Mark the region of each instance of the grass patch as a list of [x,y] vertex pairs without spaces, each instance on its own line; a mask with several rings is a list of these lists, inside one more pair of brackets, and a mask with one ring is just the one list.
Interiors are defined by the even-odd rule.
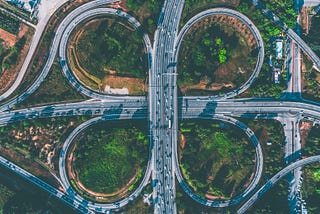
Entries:
[[61,68],[58,62],[54,62],[54,63],[48,75],[39,88],[25,100],[18,104],[15,108],[23,108],[31,106],[49,104],[55,103],[83,101],[88,98],[84,95],[80,94],[77,90],[70,85],[66,77],[62,73]]
[[121,19],[105,18],[101,18],[89,22],[78,28],[79,30],[73,36],[70,50],[68,54],[71,61],[71,65],[75,70],[76,75],[86,85],[101,92],[110,93],[104,89],[108,86],[113,89],[127,88],[129,95],[146,95],[145,81],[147,76],[147,61],[144,44],[142,39],[142,35],[131,26]]
[[140,22],[142,26],[141,27],[142,31],[147,33],[150,37],[151,41],[153,36],[156,29],[159,16],[162,7],[164,2],[163,0],[126,0],[124,6],[127,11],[128,9],[128,13],[133,15]]
[[[281,84],[275,84],[273,80],[273,73],[268,64],[270,54],[271,55],[275,56],[275,50],[271,43],[273,37],[281,34],[281,29],[277,26],[260,11],[260,9],[253,7],[250,0],[241,0],[240,5],[235,9],[249,17],[259,30],[264,43],[265,51],[265,57],[259,76],[255,80],[249,89],[239,97],[267,97],[280,98],[282,91],[286,89],[287,86],[286,81],[287,81],[285,75],[280,75],[279,79]],[[284,63],[280,59],[279,64]]]
[[255,65],[257,52],[255,40],[249,40],[250,34],[248,34],[236,29],[240,22],[230,22],[229,16],[219,15],[215,15],[199,21],[196,27],[191,28],[187,34],[182,44],[181,51],[179,55],[179,65],[178,69],[179,73],[178,85],[179,85],[183,94],[193,94],[202,90],[210,94],[218,94],[222,92],[227,92],[241,86],[251,75]]
[[223,122],[197,120],[195,121],[187,120],[180,123],[180,127],[184,129],[191,128],[191,131],[185,132],[181,131],[181,137],[180,141],[182,146],[180,148],[180,164],[183,173],[187,181],[190,185],[198,194],[203,196],[208,193],[219,198],[227,199],[234,196],[242,190],[245,183],[248,182],[248,178],[254,169],[254,164],[255,152],[252,146],[249,142],[246,136],[239,128]]
[[0,28],[1,28],[6,31],[13,34],[17,35],[19,31],[20,27],[20,21],[16,18],[2,11],[0,11]]
[[88,188],[93,191],[103,193],[111,193],[116,191],[128,183],[128,182],[134,175],[137,168],[145,168],[147,162],[148,152],[148,139],[146,134],[146,128],[145,124],[141,122],[125,121],[108,121],[101,124],[90,127],[78,136],[75,141],[76,147],[74,154],[75,159],[74,168],[81,182]]
[[[275,120],[262,120],[240,119],[252,129],[256,135],[259,141],[262,148],[263,153],[264,163],[263,172],[260,184],[264,184],[269,179],[284,167],[284,162],[283,143],[285,139],[283,129],[281,123]],[[281,180],[276,186],[271,188],[263,197],[255,203],[254,207],[249,210],[248,213],[289,213],[289,209],[288,205],[287,196],[288,184],[285,180]],[[268,145],[267,142],[272,143],[272,145]]]
[[86,26],[85,30],[80,37],[77,46],[77,51],[79,62],[90,74],[102,79],[107,75],[114,72],[119,76],[124,76],[141,78],[145,78],[147,69],[145,57],[145,47],[141,36],[132,26],[127,24],[122,20],[110,19],[97,20],[95,24]]

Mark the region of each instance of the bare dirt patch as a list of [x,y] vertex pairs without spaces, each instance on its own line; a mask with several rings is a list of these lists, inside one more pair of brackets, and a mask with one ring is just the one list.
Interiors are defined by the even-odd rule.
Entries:
[[22,38],[28,31],[28,26],[24,24],[20,24],[20,30],[18,34],[19,35],[15,35],[4,30],[0,28],[0,38],[5,41],[2,42],[2,43],[5,47],[9,48],[14,46],[18,40]]
[[307,138],[308,138],[309,133],[312,128],[312,122],[307,121],[303,121],[300,123],[300,127],[299,129],[301,137],[301,144],[302,148],[305,148]]
[[[4,93],[13,83],[15,81],[16,77],[22,66],[25,58],[28,52],[29,47],[34,31],[33,29],[24,24],[21,24],[20,30],[17,37],[16,35],[15,38],[16,39],[9,41],[14,43],[11,47],[20,39],[24,36],[26,36],[26,40],[25,44],[21,50],[17,50],[19,51],[18,58],[17,62],[13,65],[9,65],[11,66],[7,69],[4,69],[4,67],[2,67],[2,73],[0,77],[0,94]],[[3,58],[2,64],[8,58],[11,53],[10,54]],[[1,36],[1,31],[0,34]]]
[[[79,59],[83,58],[87,58],[88,56],[81,53],[78,49],[79,38],[84,34],[86,34],[85,30],[97,28],[97,27],[103,20],[107,20],[110,18],[101,18],[92,20],[86,23],[73,34],[69,46],[68,56],[73,71],[82,82],[93,89],[106,94],[115,94],[122,95],[126,94],[133,95],[143,95],[146,93],[147,87],[144,79],[140,78],[127,77],[117,76],[118,71],[107,68],[104,68],[105,76],[103,79],[100,79],[95,76],[90,74],[90,72],[81,66]],[[136,30],[120,22],[120,24],[127,28],[131,31]],[[112,5],[116,8],[120,5]]]
[[17,39],[15,35],[8,32],[0,28],[0,38],[5,41],[2,42],[3,45],[7,47],[11,47],[14,46],[15,42],[16,44]]
[[129,94],[145,94],[147,90],[147,88],[144,80],[139,78],[123,77],[108,75],[110,76],[106,76],[102,81],[102,88],[105,88],[106,85],[108,85],[112,88],[118,89],[127,88]]

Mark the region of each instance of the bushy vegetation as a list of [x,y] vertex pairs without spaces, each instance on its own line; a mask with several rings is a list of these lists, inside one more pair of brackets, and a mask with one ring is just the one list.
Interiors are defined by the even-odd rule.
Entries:
[[320,12],[317,13],[317,14],[312,17],[311,27],[310,28],[309,33],[306,37],[305,40],[315,53],[319,56],[320,56],[320,39],[319,35],[320,23]]
[[320,200],[320,167],[319,163],[315,163],[304,167],[303,171],[304,173],[303,175],[304,177],[302,185],[302,191],[301,189],[302,195],[302,199],[306,201],[308,212],[313,214],[318,213],[320,212],[319,202]]
[[218,208],[213,208],[206,206],[202,205],[199,203],[195,201],[188,195],[183,190],[178,182],[176,182],[176,205],[178,213],[180,214],[184,213],[189,214],[201,213],[214,214],[218,213],[225,214],[229,214],[236,213],[236,207]]
[[271,48],[271,41],[273,37],[280,34],[281,30],[257,8],[253,7],[250,0],[241,0],[239,7],[237,9],[238,11],[243,13],[251,19],[259,30],[261,34],[264,43],[265,49],[265,57],[263,65],[259,75],[250,87],[249,92],[250,96],[259,97],[269,97],[280,98],[282,91],[286,89],[286,81],[285,77],[280,76],[280,84],[275,84],[272,80],[272,72],[268,64],[268,58],[272,53],[272,51],[275,51],[274,48]]
[[61,68],[58,62],[54,62],[52,67],[48,75],[39,88],[25,100],[19,103],[17,107],[21,108],[29,106],[52,103],[67,102],[86,100],[86,96],[81,94],[75,89],[71,86],[67,79],[62,73]]
[[[305,167],[304,170],[302,189],[302,194],[303,194],[302,198],[306,201],[309,213],[319,213],[320,211],[319,203],[320,199],[320,163],[315,163]],[[320,126],[316,124],[310,131],[307,139],[306,144],[302,151],[302,156],[312,156],[320,154]]]
[[10,32],[8,33],[16,34],[18,33],[20,28],[20,24],[19,20],[12,16],[2,11],[0,11],[0,28],[2,28],[4,30]]
[[248,182],[248,178],[253,171],[254,167],[253,161],[255,157],[255,152],[253,147],[249,142],[247,138],[242,131],[237,128],[225,123],[213,121],[183,121],[180,125],[180,131],[182,136],[181,140],[186,139],[181,144],[186,144],[180,153],[180,165],[183,173],[187,181],[190,185],[199,195],[203,196],[208,192],[215,196],[225,198],[229,198],[233,196],[243,189],[243,185]]
[[154,0],[127,0],[126,2],[128,9],[133,10],[138,10],[142,7],[143,7],[144,4],[147,4],[148,8],[152,9],[156,9],[158,6],[158,1]]
[[310,100],[319,101],[320,97],[320,76],[319,72],[314,69],[313,66],[312,62],[308,61],[308,60],[304,55],[303,57],[303,61],[305,64],[305,66],[306,72],[302,72],[304,84],[303,85],[303,97]]
[[[266,182],[279,171],[285,166],[284,156],[283,151],[284,134],[282,124],[275,120],[261,120],[239,119],[248,125],[255,133],[261,145],[263,153],[264,165],[261,183],[262,185]],[[289,213],[289,209],[288,205],[287,196],[288,185],[286,181],[281,180],[278,184],[266,193],[261,199],[257,201],[252,209],[247,213]],[[266,144],[271,142],[271,145]]]
[[142,25],[141,27],[143,31],[150,35],[151,40],[156,29],[157,25],[158,18],[164,1],[162,0],[128,0],[126,1],[126,5],[128,8],[128,12],[133,14],[135,18],[137,18]]
[[[10,67],[16,64],[19,58],[18,58],[20,53],[26,42],[26,36],[23,36],[14,46],[1,53],[0,54],[0,75],[2,71],[2,68],[4,68],[4,70],[10,69]],[[4,62],[4,58],[7,56],[10,56],[8,57],[7,57],[5,61]]]
[[184,8],[182,14],[180,26],[184,26],[182,25],[190,18],[197,13],[204,10],[209,8],[221,6],[230,7],[237,7],[240,1],[241,0],[227,0],[229,1],[221,0],[185,0]]
[[[74,153],[75,159],[74,168],[81,182],[89,189],[97,192],[106,193],[111,193],[118,190],[130,181],[138,169],[143,173],[148,159],[148,152],[149,148],[148,143],[148,139],[146,133],[146,124],[135,121],[118,121],[116,122],[106,122],[90,127],[81,134],[75,142],[76,146]],[[121,129],[119,126],[121,123]]]
[[296,24],[297,16],[297,14],[294,8],[294,2],[296,1],[288,0],[261,0],[266,7],[267,8],[277,15],[289,28],[294,28]]
[[251,209],[249,209],[246,213],[250,214],[265,213],[270,213],[285,214],[290,213],[290,212],[287,195],[288,197],[288,187],[289,189],[288,183],[284,178],[277,183],[270,189],[261,197],[255,203]]
[[[189,85],[204,84],[207,90],[212,90],[212,87],[216,84],[224,85],[225,84],[233,85],[226,87],[221,86],[221,89],[215,89],[212,93],[218,94],[219,93],[229,91],[242,85],[249,77],[254,68],[256,56],[256,51],[251,50],[250,46],[245,42],[245,39],[241,32],[237,32],[233,27],[228,25],[227,20],[223,21],[215,21],[201,20],[196,26],[192,28],[183,41],[179,56],[179,65],[178,70],[179,74],[178,83],[181,88]],[[195,91],[191,89],[190,92]]]
[[237,39],[234,33],[230,38],[225,32],[220,29],[218,25],[213,23],[208,26],[208,30],[201,38],[199,34],[189,34],[183,44],[182,53],[180,56],[181,60],[181,68],[179,68],[181,75],[179,79],[180,84],[197,84],[201,79],[206,78],[215,79],[211,78],[219,65],[225,63],[229,58],[232,54],[233,49],[237,44]]
[[76,213],[70,207],[65,204],[54,197],[49,196],[47,193],[41,190],[34,185],[19,177],[8,170],[1,168],[0,171],[0,212],[5,214],[10,213],[26,213],[31,214],[50,213],[54,213],[58,214],[67,213],[71,214]]
[[[21,152],[27,156],[32,159],[41,159],[45,162],[47,161],[46,156],[44,158],[41,152],[42,146],[46,144],[53,144],[54,146],[58,145],[63,142],[70,133],[75,126],[87,120],[87,117],[83,116],[70,117],[72,118],[62,117],[28,120],[17,122],[11,123],[5,126],[0,127],[0,144],[4,147],[10,148],[13,151]],[[33,137],[37,136],[36,139]]]
[[90,74],[102,79],[109,74],[115,72],[115,75],[132,77],[145,78],[147,70],[145,49],[142,37],[131,25],[126,26],[124,20],[107,19],[103,19],[92,25],[87,26],[85,32],[80,36],[77,48],[80,63]]

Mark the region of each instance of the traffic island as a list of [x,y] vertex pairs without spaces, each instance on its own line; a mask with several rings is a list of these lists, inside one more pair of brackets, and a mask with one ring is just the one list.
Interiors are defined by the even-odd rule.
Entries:
[[69,42],[68,55],[70,66],[74,74],[80,82],[91,89],[103,94],[114,95],[145,95],[147,91],[147,56],[142,35],[137,31],[135,27],[126,20],[122,18],[109,16],[110,17],[101,17],[93,19],[81,24],[74,30]]
[[93,125],[84,130],[76,136],[71,145],[66,159],[68,176],[72,186],[80,195],[88,199],[99,202],[111,203],[127,197],[135,190],[142,180],[148,160],[148,140],[146,132],[146,125],[143,121],[121,120],[119,121],[107,121]]

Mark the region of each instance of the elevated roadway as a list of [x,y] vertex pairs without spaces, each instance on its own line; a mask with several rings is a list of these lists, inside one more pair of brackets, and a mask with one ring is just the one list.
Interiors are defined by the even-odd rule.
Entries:
[[268,182],[263,185],[255,194],[253,194],[247,202],[243,204],[237,212],[239,214],[245,213],[254,203],[257,200],[262,198],[263,194],[273,186],[283,177],[289,173],[293,170],[299,167],[301,167],[305,165],[320,161],[320,155],[316,155],[318,156],[314,156],[303,159],[295,162],[284,168],[273,176],[272,178],[268,180]]
[[172,62],[174,49],[174,40],[177,35],[178,31],[179,22],[184,3],[184,0],[178,0],[168,1],[166,0],[159,16],[157,29],[155,34],[152,73],[149,88],[149,116],[151,136],[154,142],[153,157],[153,169],[152,178],[155,184],[153,194],[153,201],[155,209],[154,213],[176,213],[175,194],[175,184],[174,167],[172,159],[172,147],[176,145],[177,123],[178,119],[177,114],[177,101],[175,75],[172,68],[167,67]]
[[312,61],[316,67],[320,70],[320,58],[314,52],[304,41],[301,37],[294,32],[294,30],[290,29],[279,17],[270,10],[267,8],[265,6],[261,1],[257,0],[252,0],[252,4],[259,7],[264,15],[266,16],[279,26],[287,33],[288,37],[292,39],[300,48]]
[[[101,203],[93,202],[89,200],[85,199],[76,192],[71,185],[69,181],[68,175],[66,169],[67,169],[66,165],[67,155],[69,147],[77,135],[85,129],[90,126],[97,123],[104,121],[109,120],[120,119],[132,119],[134,115],[133,113],[129,113],[123,116],[116,113],[111,113],[106,115],[94,118],[87,121],[76,128],[68,137],[62,147],[59,158],[59,172],[61,179],[62,184],[64,188],[70,196],[71,194],[75,200],[82,203],[87,204],[88,208],[96,211],[105,213],[113,209],[117,209],[124,206],[139,196],[144,186],[148,184],[151,173],[151,157],[149,157],[146,171],[143,179],[137,189],[135,189],[133,193],[129,196],[119,201],[112,203]],[[141,114],[141,116],[135,115],[134,119],[145,119],[147,114]]]
[[[63,20],[60,24],[55,33],[55,36],[52,43],[47,60],[44,67],[38,77],[32,85],[21,94],[7,102],[0,107],[0,112],[11,109],[14,105],[24,100],[31,94],[35,92],[39,87],[48,74],[50,70],[55,59],[60,41],[64,31],[70,22],[78,16],[87,10],[110,3],[115,2],[115,0],[94,0],[96,1],[91,1],[77,8],[69,13]],[[15,82],[8,91],[0,96],[0,100],[2,100],[9,96],[18,86],[22,80],[26,70],[31,60],[32,55],[35,48],[37,48],[32,46],[37,46],[37,43],[40,38],[40,35],[38,35],[38,38],[34,36],[29,50],[30,54],[28,53],[23,66]]]
[[[301,115],[301,117],[312,117],[319,121],[320,115],[320,107],[309,103],[286,101],[262,100],[253,100],[247,99],[229,100],[216,102],[201,100],[187,99],[185,97],[182,106],[182,118],[212,117],[214,114],[219,115],[230,115],[242,117],[245,117],[250,114],[255,115],[261,115],[267,118],[273,118],[278,116],[276,115],[286,112],[295,115]],[[147,118],[147,102],[133,101],[124,103],[121,101],[113,102],[92,100],[84,102],[65,104],[54,105],[32,108],[0,113],[0,124],[4,125],[11,122],[28,119],[44,117],[81,115],[103,115],[109,119],[130,118]],[[107,210],[112,207],[120,206],[122,204],[115,204],[104,209]],[[175,170],[177,170],[177,159],[175,159]],[[174,146],[173,151],[176,156],[176,150]],[[96,211],[102,207],[95,207]],[[78,202],[82,200],[75,198]],[[82,203],[86,203],[84,200]]]
[[[272,100],[273,99],[243,99],[225,100],[216,102],[211,100],[191,99],[185,97],[181,99],[181,104],[180,113],[182,118],[189,117],[195,117],[203,115],[216,114],[224,115],[228,116],[245,117],[248,115],[264,115],[267,117],[274,118],[281,114],[291,113],[293,117],[295,115],[312,120],[314,123],[318,123],[320,119],[320,106],[312,103],[304,102]],[[0,113],[0,125],[4,125],[8,123],[29,119],[53,117],[58,116],[94,115],[99,116],[106,114],[108,110],[119,111],[122,113],[117,112],[117,115],[132,113],[140,114],[142,112],[147,115],[148,111],[147,102],[138,100],[133,100],[125,102],[121,100],[115,101],[109,101],[94,100],[90,101],[80,102],[75,103],[59,104],[22,109]]]
[[0,164],[6,168],[10,170],[20,176],[44,190],[51,195],[61,200],[66,204],[82,213],[88,213],[95,214],[85,206],[78,202],[71,199],[69,196],[53,187],[40,179],[36,176],[28,172],[15,164],[0,156]]
[[254,147],[256,155],[255,160],[256,164],[254,177],[253,177],[251,182],[247,188],[240,194],[229,200],[220,200],[222,199],[216,200],[204,199],[198,196],[189,186],[185,180],[181,172],[177,152],[175,152],[175,168],[178,181],[186,193],[193,199],[197,202],[206,206],[215,207],[224,207],[231,206],[237,204],[241,202],[248,197],[251,192],[255,189],[259,182],[262,175],[263,165],[263,155],[261,147],[258,140],[255,135],[254,132],[243,123],[233,118],[221,115],[217,115],[212,115],[202,116],[194,116],[194,118],[207,119],[213,119],[225,122],[225,123],[229,123],[240,128],[247,135],[248,139]]
[[[125,19],[133,26],[138,30],[142,26],[135,18],[128,14],[120,10],[109,8],[98,8],[94,9],[90,9],[80,14],[76,17],[69,23],[62,36],[59,48],[59,59],[62,70],[71,85],[77,90],[81,93],[89,97],[96,99],[106,99],[113,100],[121,99],[125,100],[136,99],[145,99],[141,97],[131,96],[111,96],[106,94],[100,93],[97,91],[87,87],[82,83],[80,79],[76,76],[72,70],[69,65],[69,61],[67,55],[68,43],[71,33],[78,25],[86,20],[105,15],[111,15],[121,17]],[[143,34],[143,39],[146,49],[146,53],[150,59],[152,53],[152,49],[151,45],[150,40],[147,34]],[[148,60],[148,64],[149,74],[151,69],[151,62],[152,61]]]
[[[67,40],[75,26],[86,19],[97,15],[106,14],[116,15],[125,18],[138,29],[141,25],[132,17],[119,10],[105,8],[93,9],[115,1],[109,0],[97,0],[85,4],[74,10],[62,21],[57,30],[50,51],[48,59],[43,70],[33,85],[20,95],[0,107],[0,111],[9,111],[0,113],[0,126],[13,122],[27,119],[60,116],[85,115],[95,115],[99,116],[80,126],[69,136],[68,143],[81,131],[90,124],[105,120],[127,119],[131,118],[142,119],[149,118],[151,155],[143,182],[129,197],[117,202],[110,204],[97,203],[88,201],[79,196],[71,187],[66,176],[61,180],[69,196],[69,201],[82,212],[80,204],[97,212],[107,212],[112,209],[116,209],[125,205],[138,196],[139,192],[146,183],[151,174],[155,184],[153,194],[155,213],[176,213],[175,196],[175,172],[179,181],[188,194],[204,205],[222,207],[238,203],[248,196],[259,180],[260,169],[262,165],[258,163],[256,175],[247,190],[235,198],[229,201],[210,201],[199,198],[185,184],[179,168],[177,156],[177,144],[178,118],[206,118],[219,117],[224,118],[229,122],[235,119],[225,118],[227,116],[269,118],[275,118],[285,114],[289,114],[303,118],[311,118],[318,124],[320,120],[320,105],[303,100],[297,101],[283,101],[268,99],[246,99],[224,100],[223,99],[232,97],[247,89],[259,72],[264,58],[264,49],[262,40],[259,32],[250,20],[242,14],[232,10],[223,8],[218,8],[205,11],[195,16],[186,24],[178,36],[178,28],[184,0],[165,1],[159,17],[158,24],[154,39],[153,50],[147,35],[143,36],[148,55],[149,83],[149,98],[148,102],[142,97],[116,97],[99,94],[82,86],[77,79],[72,76],[65,56]],[[230,15],[245,23],[252,32],[256,39],[259,52],[258,62],[252,75],[246,83],[238,89],[222,96],[192,97],[177,98],[177,61],[179,49],[184,36],[192,25],[202,18],[216,14]],[[13,111],[9,109],[26,98],[38,88],[47,75],[57,54],[60,41],[61,42],[59,53],[60,61],[66,76],[73,86],[86,95],[100,100],[92,100],[84,102],[45,106]],[[294,40],[309,56],[317,67],[320,67],[320,60],[305,43],[302,39],[283,25],[290,38]],[[61,151],[60,168],[63,176],[64,162],[68,144],[66,140],[66,147]],[[247,133],[251,140],[255,138],[253,132],[241,124],[236,122]],[[295,165],[298,161],[285,168],[298,169],[303,165]],[[0,96],[0,100],[14,92],[9,90],[4,96]],[[279,18],[272,16],[274,22],[279,22]],[[263,12],[270,16],[270,12],[264,8]],[[251,199],[246,203],[253,203],[256,199]],[[247,205],[239,210],[246,209],[251,205]],[[258,160],[261,151],[257,151]],[[146,107],[149,101],[149,109]],[[256,144],[256,150],[260,144]]]
[[180,48],[182,42],[184,37],[193,25],[200,20],[213,15],[225,15],[233,17],[239,20],[243,23],[248,27],[252,33],[256,41],[257,45],[258,52],[257,61],[253,72],[248,80],[240,87],[235,90],[222,95],[210,96],[206,98],[208,98],[216,100],[220,99],[224,99],[233,97],[243,92],[249,88],[249,87],[258,76],[260,72],[263,63],[264,57],[264,44],[261,36],[259,31],[256,27],[252,21],[243,14],[237,11],[231,9],[225,8],[212,8],[199,13],[190,19],[183,27],[180,31],[178,36],[175,42],[174,63],[174,67],[177,73],[178,56]]
[[[286,166],[296,161],[301,158],[301,143],[299,127],[299,123],[300,119],[299,115],[292,116],[289,114],[280,116],[279,120],[283,125],[285,137],[284,146],[284,152],[285,156],[284,159]],[[286,176],[289,184],[289,189],[288,196],[289,206],[292,213],[298,212],[296,210],[301,210],[299,204],[301,203],[300,198],[300,193],[299,195],[301,185],[299,184],[302,180],[302,172],[301,167],[298,167]]]

